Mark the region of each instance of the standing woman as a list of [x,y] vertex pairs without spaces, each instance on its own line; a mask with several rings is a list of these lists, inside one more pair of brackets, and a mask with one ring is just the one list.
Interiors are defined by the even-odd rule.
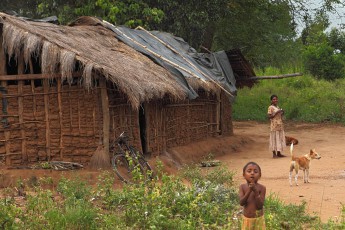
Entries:
[[278,105],[278,99],[277,95],[273,95],[269,98],[271,99],[271,104],[268,108],[268,117],[270,120],[270,135],[269,148],[273,153],[273,158],[281,157],[285,157],[286,156],[282,154],[285,146],[286,146],[284,129],[282,117],[284,113],[284,112]]

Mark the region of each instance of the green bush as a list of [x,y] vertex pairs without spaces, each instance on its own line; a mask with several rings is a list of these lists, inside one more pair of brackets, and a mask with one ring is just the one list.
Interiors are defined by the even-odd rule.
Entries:
[[[166,230],[173,229],[240,229],[240,208],[238,198],[238,188],[233,186],[233,173],[228,171],[223,167],[215,167],[208,169],[193,166],[184,168],[179,176],[170,176],[158,171],[157,177],[149,183],[144,182],[136,184],[124,185],[122,189],[114,189],[114,174],[110,172],[104,172],[99,178],[99,185],[94,189],[79,179],[70,180],[63,177],[59,182],[58,191],[43,190],[38,184],[33,193],[29,192],[26,199],[25,207],[19,207],[11,197],[0,200],[0,219],[1,229],[114,229],[162,229]],[[308,215],[305,211],[305,202],[301,205],[285,204],[273,193],[265,199],[265,216],[267,229],[345,229],[345,209],[343,205],[342,215],[338,221],[329,221],[325,223],[321,223],[318,217]]]
[[344,77],[344,55],[340,53],[334,53],[334,48],[325,43],[324,44],[320,44],[316,46],[309,45],[303,53],[305,69],[311,74],[317,78],[329,80],[333,80]]
[[233,108],[233,116],[234,120],[249,120],[264,121],[268,122],[267,115],[267,109],[270,103],[270,96],[275,93],[279,98],[279,106],[285,110],[284,119],[305,122],[326,122],[341,123],[345,124],[345,94],[343,93],[345,89],[345,79],[338,79],[334,81],[316,80],[310,75],[296,77],[276,80],[262,80],[251,89],[247,88],[239,89]]

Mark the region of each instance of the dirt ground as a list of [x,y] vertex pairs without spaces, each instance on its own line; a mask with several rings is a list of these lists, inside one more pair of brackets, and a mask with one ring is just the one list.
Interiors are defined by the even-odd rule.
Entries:
[[[216,159],[221,161],[224,164],[232,171],[236,172],[235,180],[237,185],[244,182],[242,175],[243,166],[250,161],[256,162],[261,166],[262,172],[262,179],[259,181],[267,187],[267,193],[273,193],[278,196],[286,203],[301,204],[303,200],[307,202],[307,213],[319,215],[324,223],[330,219],[337,220],[341,214],[341,204],[345,204],[345,137],[345,128],[337,125],[323,124],[301,124],[289,123],[285,125],[286,135],[294,137],[299,140],[299,144],[294,146],[294,152],[296,156],[307,154],[311,149],[315,149],[321,156],[321,160],[313,160],[311,164],[310,175],[310,183],[304,185],[302,172],[299,173],[299,186],[290,186],[288,180],[290,157],[272,159],[272,153],[268,152],[269,129],[269,123],[245,122],[234,122],[234,136],[225,138],[221,138],[206,142],[201,142],[195,145],[175,148],[172,152],[174,156],[179,156],[180,162],[183,157],[190,161],[196,161],[200,160],[199,156],[206,153],[211,153],[216,155]],[[283,153],[289,156],[289,146]]]
[[[309,152],[312,147],[323,157],[319,160],[313,160],[311,165],[310,176],[311,183],[304,185],[302,173],[299,178],[299,186],[290,186],[288,180],[290,157],[274,159],[268,149],[269,123],[245,122],[234,122],[234,135],[230,137],[222,137],[196,143],[192,145],[178,147],[169,150],[159,157],[164,163],[166,173],[175,174],[183,163],[200,162],[204,156],[212,154],[232,171],[236,172],[235,181],[237,185],[244,182],[242,175],[242,168],[249,161],[256,161],[262,168],[262,177],[260,182],[267,187],[267,193],[274,193],[287,203],[299,204],[303,201],[307,201],[307,212],[320,216],[323,222],[329,219],[337,220],[341,213],[341,203],[345,204],[345,133],[345,127],[326,124],[315,124],[289,123],[285,125],[286,135],[293,136],[299,140],[299,144],[295,146],[294,151],[295,155],[303,155]],[[4,166],[0,166],[0,189],[17,186],[18,177],[26,181],[42,177],[52,177],[55,185],[61,176],[69,177],[74,176],[82,177],[91,184],[97,184],[100,171],[84,169],[73,171],[38,170],[26,169],[9,169]],[[121,182],[115,178],[114,187],[121,187]],[[151,166],[155,164],[155,159],[150,159]],[[289,155],[288,147],[283,154]]]

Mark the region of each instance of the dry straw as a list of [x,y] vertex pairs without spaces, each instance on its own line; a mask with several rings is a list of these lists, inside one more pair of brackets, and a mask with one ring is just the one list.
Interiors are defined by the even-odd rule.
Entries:
[[99,145],[91,158],[90,163],[90,168],[93,169],[99,170],[100,169],[107,169],[111,168],[110,158],[109,154],[105,152],[103,145]]

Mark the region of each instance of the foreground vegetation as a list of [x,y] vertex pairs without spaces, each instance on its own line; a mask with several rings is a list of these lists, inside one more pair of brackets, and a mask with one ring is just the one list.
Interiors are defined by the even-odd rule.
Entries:
[[[217,167],[212,170],[205,171],[196,166],[190,166],[181,170],[180,176],[170,176],[163,173],[158,173],[155,179],[148,184],[139,182],[134,185],[124,185],[122,189],[114,190],[114,173],[105,171],[99,178],[98,186],[94,187],[89,186],[77,176],[73,178],[61,178],[56,189],[46,189],[53,182],[47,178],[40,178],[36,180],[18,181],[18,187],[25,187],[26,195],[23,203],[18,204],[18,199],[13,195],[14,189],[8,188],[1,192],[0,209],[0,223],[1,229],[175,229],[240,229],[240,208],[238,204],[237,188],[232,184],[233,173],[222,167]],[[271,194],[267,197],[265,205],[265,218],[268,229],[345,229],[345,206],[342,211],[342,219],[338,222],[321,223],[318,217],[308,215],[305,211],[306,204],[296,205],[287,205],[280,201],[275,195]],[[189,186],[182,180],[187,180]]]
[[[235,120],[246,120],[267,121],[267,109],[270,103],[270,96],[275,93],[279,98],[279,106],[285,110],[285,119],[294,121],[322,123],[323,122],[340,123],[345,125],[345,79],[338,79],[333,81],[321,80],[317,80],[309,75],[299,76],[300,77],[270,80],[261,80],[252,89],[246,88],[240,89],[233,107],[233,115]],[[281,74],[276,70],[267,68],[266,72],[256,72],[260,76]],[[293,72],[290,69],[289,73]]]

